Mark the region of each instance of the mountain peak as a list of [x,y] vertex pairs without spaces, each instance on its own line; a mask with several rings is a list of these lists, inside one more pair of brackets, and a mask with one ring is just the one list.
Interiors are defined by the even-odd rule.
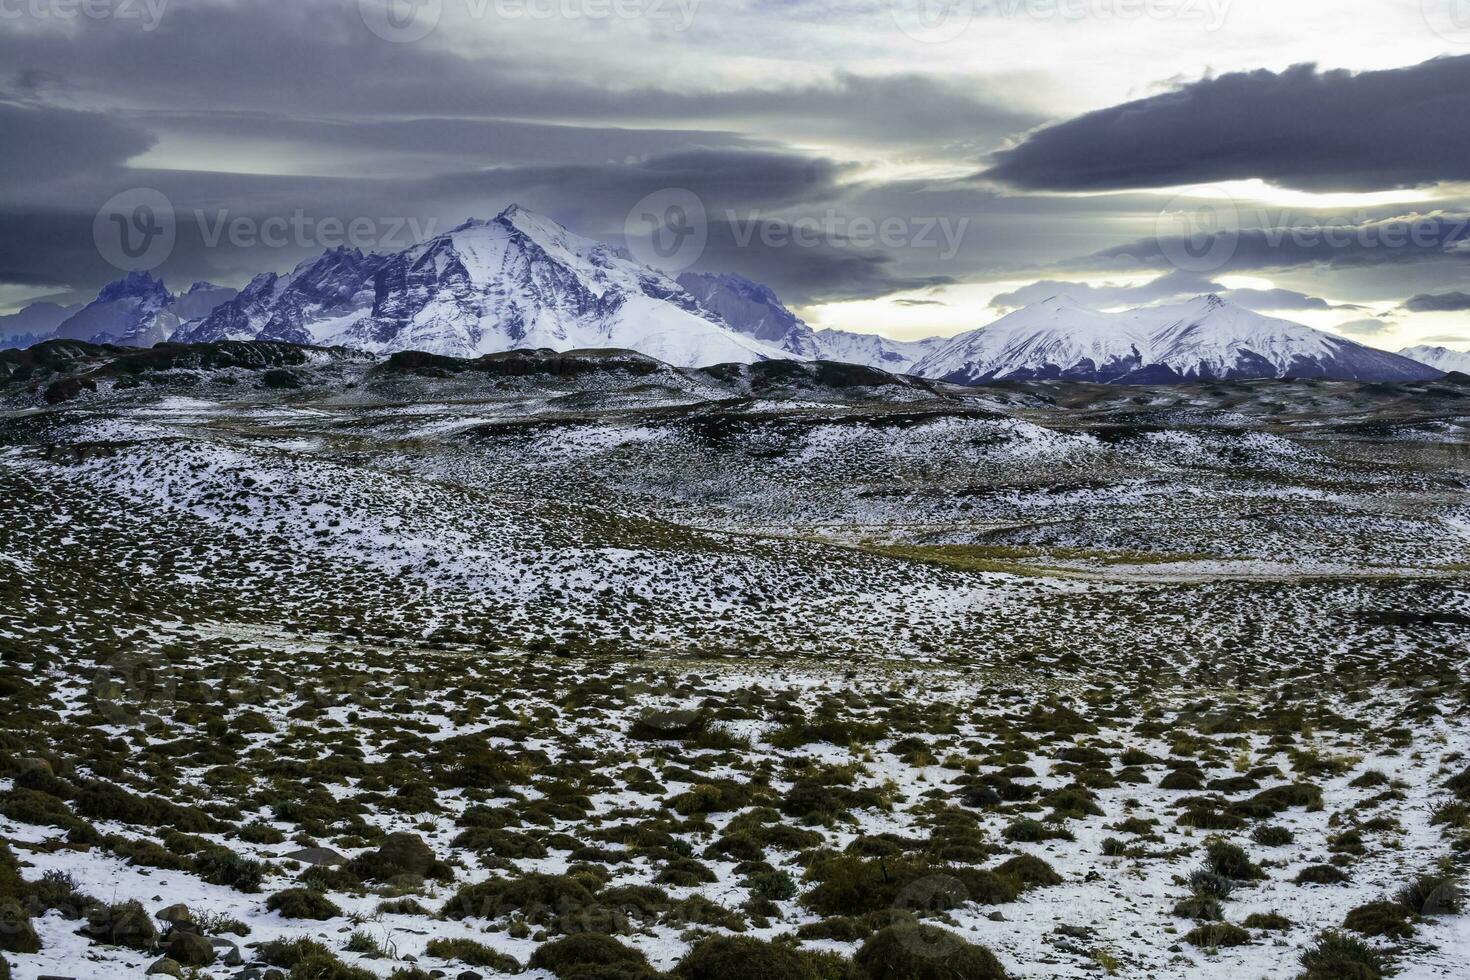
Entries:
[[515,204],[491,219],[475,219],[396,253],[359,256],[329,252],[306,262],[284,280],[257,280],[246,292],[190,328],[188,339],[266,339],[354,347],[377,354],[413,350],[468,357],[524,348],[574,349],[628,348],[682,367],[783,358],[788,352],[735,332],[664,275],[620,257],[608,245],[578,236],[555,221]]
[[144,298],[157,295],[168,296],[162,279],[156,279],[146,271],[133,271],[123,278],[110,283],[103,287],[94,303],[108,303],[127,298]]
[[1106,313],[1076,307],[1061,297],[1053,297],[957,337],[919,362],[912,373],[931,378],[972,383],[977,381],[1051,379],[1112,383],[1312,377],[1352,380],[1405,381],[1433,377],[1432,368],[1294,322],[1268,317],[1238,306],[1216,294],[1205,294],[1183,303]]
[[576,237],[561,224],[546,216],[528,209],[518,204],[511,204],[494,219],[494,223],[516,230],[539,242],[550,240],[563,242]]
[[1424,344],[1406,348],[1400,351],[1400,355],[1437,370],[1448,372],[1458,372],[1470,374],[1470,352],[1457,350],[1449,347]]
[[1089,308],[1084,306],[1071,295],[1064,293],[1060,293],[1049,296],[1034,306],[1050,310],[1065,311],[1070,310],[1089,311]]

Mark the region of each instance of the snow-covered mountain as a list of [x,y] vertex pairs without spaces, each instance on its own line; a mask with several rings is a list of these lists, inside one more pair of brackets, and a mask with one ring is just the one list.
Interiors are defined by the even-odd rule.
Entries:
[[1196,380],[1264,378],[1317,378],[1384,381],[1425,380],[1443,373],[1420,363],[1289,321],[1263,316],[1211,295],[1178,304],[1107,313],[1087,309],[1067,299],[1055,297],[1017,311],[985,327],[958,336],[921,360],[912,372],[924,377],[967,383],[995,380],[1058,379],[1110,383],[1163,383]]
[[47,302],[32,303],[14,314],[0,316],[0,349],[19,347],[27,347],[53,337],[58,326],[78,311],[80,306],[66,307]]
[[786,351],[804,360],[821,359],[822,352],[814,331],[784,305],[770,288],[738,275],[726,274],[684,273],[678,277],[678,284],[689,292],[704,309],[720,317],[725,324],[737,332]]
[[1443,346],[1417,345],[1399,351],[1399,355],[1446,373],[1453,371],[1470,374],[1470,352],[1458,351]]
[[913,373],[913,369],[920,360],[948,342],[947,338],[935,337],[914,341],[898,341],[880,335],[825,329],[815,333],[823,360],[860,364],[899,374]]
[[168,339],[183,321],[171,310],[173,298],[160,279],[156,279],[146,272],[135,272],[122,279],[105,286],[94,300],[57,327],[56,336],[63,339],[132,346],[146,347]]
[[219,306],[234,299],[238,294],[238,290],[204,281],[194,283],[186,293],[175,295],[172,310],[182,321],[187,322],[206,316]]
[[219,306],[204,318],[188,323],[173,339],[190,343],[226,340],[263,340],[311,344],[339,329],[347,328],[371,313],[375,294],[373,276],[387,261],[387,257],[340,247],[301,263],[286,277],[269,272],[257,276],[231,301]]
[[549,219],[513,205],[490,221],[475,220],[398,253],[376,255],[342,247],[303,262],[288,274],[260,274],[241,292],[201,282],[177,297],[147,273],[134,273],[110,285],[81,310],[40,303],[0,321],[0,346],[24,346],[53,337],[132,346],[172,341],[267,340],[354,348],[379,355],[412,350],[470,358],[517,349],[625,348],[684,367],[780,360],[835,361],[961,383],[1037,379],[1138,383],[1237,378],[1316,377],[1389,381],[1418,380],[1469,367],[1470,354],[1423,346],[1396,356],[1291,322],[1263,316],[1210,296],[1175,305],[1103,314],[1062,298],[1051,298],[960,336],[903,342],[872,334],[812,329],[781,302],[770,288],[737,275],[685,274],[676,281],[605,244],[575,235]]
[[401,252],[380,257],[342,248],[300,265],[288,277],[259,276],[235,299],[179,333],[179,340],[268,339],[353,347],[378,354],[414,350],[457,356],[475,356],[521,348],[629,348],[681,367],[792,358],[792,354],[730,329],[671,278],[628,259],[609,246],[573,234],[549,219],[514,205],[490,221],[474,220]]
[[[55,338],[125,346],[147,347],[171,338],[184,321],[204,315],[236,295],[235,290],[205,282],[195,283],[188,292],[177,296],[169,292],[162,281],[144,272],[135,272],[104,287],[93,301],[79,308],[65,309],[60,319],[47,332],[31,335],[27,344]],[[45,324],[59,306],[41,312],[36,322]],[[31,307],[16,315],[23,317],[36,308]]]
[[838,361],[882,369],[894,373],[906,373],[919,359],[945,342],[942,337],[904,343],[881,336],[826,329],[817,332],[785,307],[770,288],[737,275],[686,273],[679,277],[679,282],[704,308],[717,315],[730,327],[738,332],[778,347],[801,359]]

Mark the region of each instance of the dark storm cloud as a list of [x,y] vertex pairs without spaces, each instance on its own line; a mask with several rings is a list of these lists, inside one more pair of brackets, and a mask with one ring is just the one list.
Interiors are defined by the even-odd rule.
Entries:
[[887,144],[916,140],[929,148],[946,141],[975,156],[1008,135],[1038,125],[1040,117],[1012,109],[974,83],[963,84],[913,73],[872,78],[839,71],[824,81],[719,90],[595,84],[562,71],[550,76],[514,45],[495,45],[493,57],[469,57],[430,43],[390,44],[374,36],[363,25],[354,0],[316,3],[173,5],[152,31],[118,30],[116,25],[79,21],[71,33],[0,34],[0,63],[45,70],[62,78],[74,96],[145,108],[271,111],[287,105],[303,117],[319,114],[417,117],[423,115],[596,123],[766,127]]
[[1279,72],[1233,73],[1184,85],[1177,90],[1093,112],[1034,132],[1019,145],[995,154],[995,165],[983,175],[1020,188],[1075,191],[1164,187],[1256,177],[1280,185],[1317,190],[1367,190],[1408,187],[1470,178],[1470,129],[1458,123],[1470,115],[1470,55],[1433,60],[1407,68],[1356,73],[1344,70],[1320,71],[1313,65],[1301,65]]
[[748,224],[716,218],[709,225],[709,243],[694,271],[733,272],[770,286],[787,305],[802,306],[816,303],[871,299],[897,292],[953,284],[957,278],[943,273],[914,271],[899,250],[886,250],[856,245],[840,236],[801,243],[795,233],[783,244],[769,244],[759,235],[748,235]]
[[1208,277],[1181,271],[1176,271],[1138,285],[1101,285],[1053,279],[1040,280],[1014,290],[996,295],[990,305],[998,309],[1014,309],[1046,300],[1054,296],[1066,296],[1085,306],[1104,308],[1123,306],[1138,306],[1206,293],[1221,292],[1226,288]]
[[1283,288],[1275,288],[1262,290],[1242,288],[1226,291],[1225,295],[1235,304],[1258,311],[1309,311],[1362,310],[1361,306],[1354,304],[1333,304],[1322,298]]
[[334,156],[344,161],[336,170],[421,176],[449,169],[531,164],[572,165],[627,161],[679,151],[705,149],[777,149],[777,144],[735,133],[710,130],[667,130],[434,117],[394,120],[307,120],[270,113],[238,112],[204,113],[144,112],[131,117],[151,130],[185,141],[229,145],[237,141],[276,141],[305,148],[320,156]]
[[1151,281],[1135,285],[1101,285],[1052,279],[1042,280],[994,297],[990,305],[997,309],[1014,309],[1061,295],[1093,308],[1133,307],[1184,300],[1203,294],[1218,293],[1238,305],[1255,310],[1354,310],[1362,308],[1354,305],[1334,305],[1321,298],[1285,288],[1265,289],[1231,289],[1208,276],[1176,269]]
[[238,244],[218,230],[238,220],[256,226],[303,212],[312,225],[366,218],[380,229],[398,228],[382,248],[400,249],[412,243],[414,228],[442,232],[469,217],[491,217],[512,201],[545,213],[579,233],[618,244],[631,211],[647,195],[673,188],[690,190],[704,203],[711,237],[701,269],[739,272],[770,283],[796,304],[821,299],[868,297],[949,280],[946,276],[901,272],[899,258],[880,249],[858,248],[840,240],[770,248],[757,236],[745,239],[727,215],[761,209],[821,212],[839,199],[847,165],[788,152],[702,149],[610,164],[504,167],[418,179],[311,178],[170,171],[104,172],[85,185],[73,181],[44,201],[0,205],[0,283],[71,287],[90,292],[121,274],[101,260],[91,236],[96,209],[116,193],[140,186],[162,192],[174,205],[179,239],[161,273],[174,286],[205,278],[237,285],[260,271],[283,271],[331,244],[312,239],[276,247],[257,243]]
[[153,145],[153,136],[143,129],[117,121],[101,113],[0,103],[0,147],[4,147],[4,162],[0,169],[0,188],[28,186],[35,182],[55,180],[85,171],[119,165]]
[[[488,217],[512,201],[539,210],[587,236],[618,242],[630,209],[647,194],[673,187],[688,189],[705,201],[712,237],[705,264],[769,280],[796,301],[873,296],[957,277],[932,267],[931,253],[861,247],[836,239],[805,249],[739,243],[726,215],[761,212],[781,221],[821,212],[864,190],[857,168],[826,156],[785,150],[786,139],[900,147],[903,154],[949,153],[977,159],[1001,138],[1041,122],[987,94],[983,86],[911,73],[872,77],[837,71],[825,79],[713,87],[685,73],[690,87],[601,84],[595,72],[551,71],[531,48],[496,42],[474,57],[440,43],[388,44],[365,29],[354,0],[273,4],[216,1],[171,5],[152,31],[80,19],[66,30],[0,34],[0,63],[14,68],[0,88],[13,99],[109,110],[94,127],[55,127],[65,146],[31,164],[11,194],[0,178],[0,282],[93,290],[117,274],[94,254],[90,225],[102,201],[136,186],[160,190],[180,216],[178,245],[162,271],[175,283],[206,278],[237,284],[257,271],[286,269],[319,249],[294,245],[265,251],[206,242],[194,214],[259,222],[304,210],[316,220],[399,217],[444,229],[470,216]],[[171,169],[124,169],[119,165],[151,147]],[[910,203],[878,216],[944,213]],[[479,24],[491,38],[503,25]]]
[[1411,297],[1402,304],[1402,308],[1408,311],[1421,313],[1434,312],[1450,312],[1470,310],[1470,293],[1462,292],[1448,292],[1444,293],[1420,294]]
[[1458,267],[1470,258],[1470,213],[1440,212],[1383,217],[1359,216],[1297,222],[1289,226],[1246,228],[1192,236],[1161,234],[1100,250],[1071,264],[1088,268],[1183,268],[1217,274],[1233,270],[1284,269],[1309,265],[1337,269],[1453,263]]

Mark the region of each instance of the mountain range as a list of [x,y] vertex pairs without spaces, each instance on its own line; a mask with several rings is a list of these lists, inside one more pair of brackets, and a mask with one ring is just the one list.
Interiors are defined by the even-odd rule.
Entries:
[[1433,367],[1286,320],[1264,316],[1231,303],[1215,294],[1182,303],[1107,313],[1085,308],[1064,297],[1053,297],[1017,311],[985,327],[956,336],[916,364],[913,372],[923,377],[969,384],[1001,380],[1055,380],[1131,384],[1262,378],[1312,378],[1390,381],[1428,380],[1444,373]]
[[1400,355],[1445,372],[1458,372],[1470,375],[1470,352],[1458,351],[1443,346],[1419,345],[1399,350]]
[[236,290],[206,282],[196,282],[185,294],[170,294],[161,281],[144,272],[135,272],[104,287],[93,301],[85,305],[64,307],[51,303],[35,303],[12,315],[0,318],[0,348],[26,347],[48,339],[78,340],[122,346],[146,347],[175,338],[184,324],[206,315],[238,294]]
[[577,236],[548,219],[514,205],[490,221],[474,220],[399,253],[376,256],[341,248],[298,266],[289,276],[260,275],[236,298],[178,333],[180,341],[266,339],[351,347],[382,355],[413,349],[465,358],[520,348],[630,348],[679,366],[789,358],[792,354],[731,329],[665,274],[637,264],[608,245]]
[[779,360],[838,361],[959,383],[1048,379],[1110,383],[1165,383],[1216,379],[1304,377],[1386,381],[1423,380],[1466,367],[1470,356],[1442,348],[1413,348],[1399,356],[1285,320],[1262,316],[1213,295],[1178,304],[1104,314],[1056,296],[959,336],[902,342],[872,334],[812,329],[782,303],[770,288],[737,275],[687,273],[675,279],[636,262],[618,248],[577,235],[544,216],[513,205],[491,220],[473,220],[400,252],[381,254],[340,247],[303,262],[288,274],[259,274],[241,292],[203,282],[176,296],[148,273],[134,273],[104,288],[94,301],[78,309],[39,303],[0,321],[0,346],[22,347],[52,337],[145,348],[161,341],[265,340],[348,347],[383,356],[410,350],[470,358],[509,350],[626,348],[684,367]]

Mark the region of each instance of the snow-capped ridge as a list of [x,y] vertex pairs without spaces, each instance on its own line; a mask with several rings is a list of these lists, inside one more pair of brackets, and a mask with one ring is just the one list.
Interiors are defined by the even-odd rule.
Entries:
[[1470,374],[1470,352],[1456,350],[1447,347],[1424,344],[1412,346],[1399,351],[1399,355],[1443,372],[1457,372]]
[[1207,294],[1182,303],[1107,313],[1085,308],[1064,297],[1054,297],[1016,311],[987,326],[957,336],[919,362],[913,372],[925,377],[969,383],[999,380],[1051,379],[1111,383],[1148,383],[1249,378],[1316,378],[1383,381],[1424,380],[1438,373],[1410,360],[1293,322],[1265,316],[1235,305],[1217,294]]
[[526,348],[569,349],[628,348],[680,366],[790,358],[793,354],[734,332],[667,276],[619,256],[611,246],[576,235],[546,216],[512,204],[492,219],[473,219],[397,253],[369,254],[340,249],[307,261],[282,280],[257,278],[238,298],[182,332],[184,340],[277,339],[328,346],[346,346],[381,354],[414,350],[460,358]]
[[785,306],[770,287],[736,274],[683,273],[678,283],[696,298],[700,305],[737,332],[779,347],[800,359],[843,362],[900,374],[907,373],[919,359],[943,343],[942,338],[905,342],[877,335],[827,329],[815,331]]

